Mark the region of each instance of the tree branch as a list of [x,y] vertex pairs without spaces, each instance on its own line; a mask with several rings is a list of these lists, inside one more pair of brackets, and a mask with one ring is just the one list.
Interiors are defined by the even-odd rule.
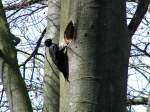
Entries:
[[136,2],[137,4],[138,0],[127,0],[127,2]]
[[139,0],[139,5],[138,3],[137,9],[133,17],[128,26],[129,39],[130,38],[131,38],[137,29],[143,18],[147,11],[149,3],[150,3],[150,0]]
[[139,97],[137,98],[128,99],[127,101],[127,105],[129,106],[134,105],[147,105],[148,103],[148,97]]
[[46,32],[46,28],[45,28],[40,37],[38,41],[37,40],[37,45],[32,53],[28,59],[26,59],[26,61],[22,64],[19,66],[24,66],[31,58],[35,56],[37,52],[39,47],[40,47],[41,42]]
[[[40,3],[43,2],[44,0],[30,0],[28,1],[28,0],[25,1],[24,2],[20,2],[21,3],[14,4],[10,6],[6,6],[6,7],[4,7],[4,10],[17,10],[17,9],[21,9],[29,6],[35,4],[35,3]],[[46,1],[46,0],[45,1]]]
[[145,55],[145,56],[150,57],[150,55],[147,51],[147,48],[149,44],[146,45],[144,49],[145,50],[140,49],[139,47],[134,44],[130,44],[137,49],[139,51]]

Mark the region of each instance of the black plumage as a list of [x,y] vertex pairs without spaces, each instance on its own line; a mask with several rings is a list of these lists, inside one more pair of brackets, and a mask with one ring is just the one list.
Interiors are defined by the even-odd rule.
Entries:
[[62,49],[59,49],[59,46],[56,44],[51,42],[53,41],[51,39],[47,39],[45,42],[45,46],[48,47],[49,47],[49,52],[52,59],[52,60],[59,70],[60,71],[62,72],[66,81],[70,81],[68,80],[69,76],[68,61],[67,50],[65,52],[65,48],[67,47],[63,47]]

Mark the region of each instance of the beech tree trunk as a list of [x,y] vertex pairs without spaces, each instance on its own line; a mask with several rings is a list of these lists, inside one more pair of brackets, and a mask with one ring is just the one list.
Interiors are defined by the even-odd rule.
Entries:
[[68,49],[69,63],[69,67],[70,83],[65,92],[66,93],[60,93],[61,95],[64,94],[62,103],[63,107],[60,112],[121,112],[126,112],[126,101],[127,81],[128,61],[129,57],[130,45],[130,40],[127,35],[126,15],[125,0],[118,0],[111,2],[107,0],[62,0],[61,24],[60,35],[63,39],[63,32],[65,27],[67,23],[71,20],[75,21],[76,25],[77,32],[76,33],[76,37],[75,41],[71,43]]
[[5,14],[1,1],[0,2],[0,39],[0,72],[1,78],[3,85],[5,91],[7,96],[11,112],[32,112],[32,108],[25,83],[21,76],[21,74],[19,70],[17,59],[17,55],[14,42],[15,41],[13,35],[10,33]]
[[[53,62],[49,54],[49,50],[50,49],[46,48],[45,62],[45,66],[44,71],[45,71],[44,82],[44,112],[59,112],[59,107],[60,85],[59,76],[59,72],[57,68]],[[49,0],[48,3],[48,24],[46,36],[46,40],[47,38],[51,38],[53,41],[54,42],[58,44],[59,36],[59,31],[60,27],[59,27],[60,9],[60,1],[58,0]]]

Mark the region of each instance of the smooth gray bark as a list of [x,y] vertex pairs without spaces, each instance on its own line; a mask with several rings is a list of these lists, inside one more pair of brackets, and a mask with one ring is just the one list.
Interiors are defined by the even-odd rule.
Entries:
[[150,94],[148,97],[148,103],[147,108],[147,112],[150,112]]
[[[45,69],[44,84],[44,112],[59,112],[59,98],[60,92],[59,94],[60,89],[59,74],[59,72],[57,68],[51,59],[48,48],[46,48],[45,62],[45,66],[44,71]],[[48,25],[47,29],[46,38],[52,38],[54,42],[58,44],[59,34],[59,26],[60,8],[60,1],[58,0],[49,0],[48,3]]]
[[1,1],[0,2],[0,10],[1,8],[0,15],[0,68],[1,74],[0,72],[2,82],[3,84],[4,89],[6,92],[7,98],[9,103],[10,109],[11,112],[32,112],[32,108],[30,100],[28,94],[26,86],[24,81],[19,70],[17,59],[17,53],[15,48],[15,44],[11,33],[10,33],[5,14]]
[[[66,22],[61,23],[63,27],[61,27],[61,35],[63,35],[63,28],[65,28],[65,24],[69,22],[71,18],[76,20],[77,31],[76,40],[72,43],[71,43],[68,49],[69,63],[69,67],[70,83],[66,92],[64,100],[65,108],[60,112],[126,112],[126,102],[127,80],[128,62],[129,56],[130,44],[130,40],[127,36],[126,14],[125,7],[125,0],[119,0],[111,2],[107,0],[75,0],[77,1],[72,0],[68,1],[69,0],[63,0],[61,4],[69,5],[66,7],[62,7],[64,11],[63,15],[66,20],[62,19]],[[78,12],[74,14],[74,11]]]

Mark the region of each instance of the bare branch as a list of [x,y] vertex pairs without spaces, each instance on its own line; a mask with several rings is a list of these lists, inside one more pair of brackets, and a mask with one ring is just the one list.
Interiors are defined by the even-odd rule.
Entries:
[[46,28],[45,28],[40,37],[38,41],[37,40],[37,45],[32,53],[28,59],[22,64],[19,66],[24,66],[31,58],[35,56],[37,52],[39,47],[40,47],[41,42],[46,32]]
[[128,99],[127,101],[127,105],[129,106],[134,105],[147,105],[148,103],[148,97],[139,97],[137,98]]
[[15,10],[25,8],[36,3],[39,3],[45,0],[31,0],[29,1],[25,1],[20,3],[14,4],[10,6],[4,7],[4,10]]
[[146,12],[147,12],[148,6],[150,2],[150,0],[139,0],[139,5],[138,3],[137,9],[131,21],[128,26],[129,39],[130,38],[131,38],[137,29],[143,18]]

